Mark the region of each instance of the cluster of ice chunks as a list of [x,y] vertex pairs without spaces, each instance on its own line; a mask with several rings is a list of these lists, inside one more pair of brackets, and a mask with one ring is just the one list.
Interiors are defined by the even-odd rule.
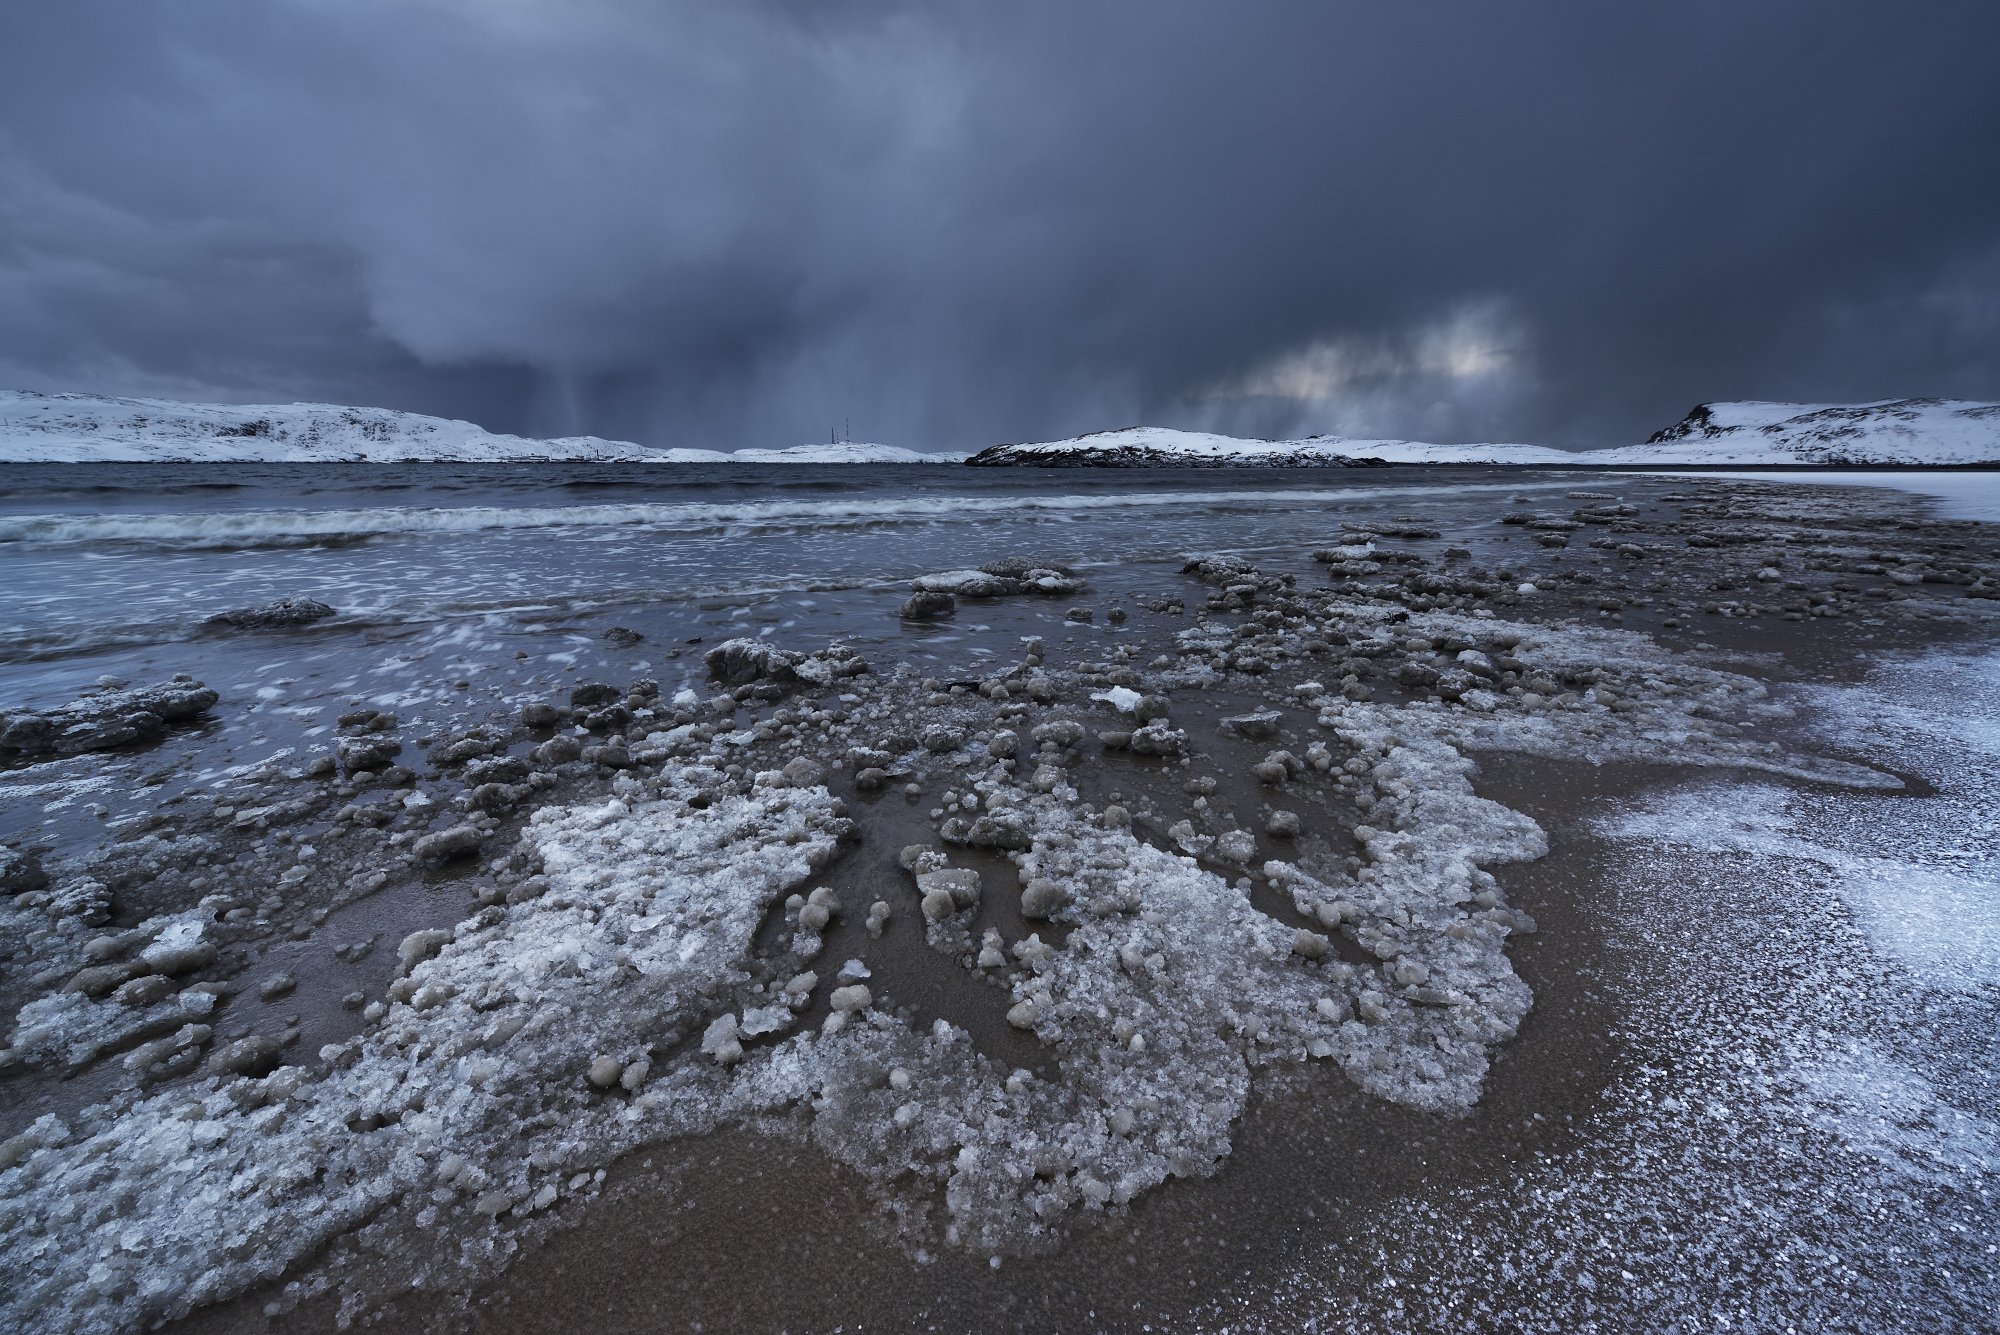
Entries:
[[[1505,634],[1515,643],[1510,652],[1535,674],[1528,685],[1549,687],[1513,701],[1488,696],[1479,712],[1423,701],[1405,707],[1407,718],[1456,745],[1602,763],[1631,759],[1745,768],[1861,788],[1898,788],[1901,781],[1865,766],[1784,749],[1777,741],[1756,741],[1734,726],[1734,718],[1783,716],[1791,712],[1754,679],[1673,656],[1642,634],[1622,628],[1542,625],[1482,619],[1455,612],[1437,611],[1410,616],[1404,629],[1429,638]],[[1318,700],[1320,724],[1338,728],[1355,706],[1324,695]],[[1588,682],[1568,709],[1548,709],[1544,697],[1563,681]]]
[[[83,1066],[113,1050],[131,1045],[123,1060],[128,1069],[145,1072],[171,1055],[174,1075],[192,1065],[211,1036],[205,1021],[228,989],[219,983],[190,983],[190,976],[216,961],[217,947],[203,939],[205,922],[202,912],[158,916],[130,929],[81,940],[87,915],[66,922],[62,905],[54,899],[25,912],[17,902],[0,911],[0,929],[52,956],[77,951],[91,963],[76,971],[59,990],[20,1005],[0,1052],[0,1072],[22,1066]],[[103,887],[95,881],[66,883],[59,893],[85,886]]]
[[[0,1211],[0,1257],[22,1278],[8,1303],[67,1315],[45,1325],[135,1324],[240,1290],[396,1200],[432,1192],[430,1214],[464,1228],[548,1201],[577,1166],[598,1166],[625,1146],[790,1106],[810,1107],[812,1139],[916,1211],[926,1183],[943,1188],[945,1233],[966,1246],[1020,1249],[1057,1234],[1072,1210],[1111,1209],[1173,1176],[1208,1173],[1225,1154],[1257,1064],[1325,1058],[1378,1095],[1422,1108],[1461,1109],[1476,1099],[1491,1045],[1511,1035],[1530,1002],[1503,949],[1516,926],[1480,864],[1540,855],[1541,833],[1527,818],[1473,796],[1460,753],[1387,709],[1344,716],[1347,741],[1371,754],[1382,797],[1362,839],[1368,865],[1338,886],[1280,861],[1263,869],[1327,930],[1318,934],[1273,920],[1217,875],[1136,839],[1126,822],[1091,819],[1064,778],[1006,795],[1030,842],[1015,851],[1029,914],[1070,924],[1065,946],[987,938],[978,953],[1009,988],[1007,1018],[1052,1048],[1053,1076],[1001,1068],[947,1023],[913,1026],[843,972],[823,1028],[781,1036],[820,979],[806,971],[751,1004],[730,998],[762,912],[813,877],[849,830],[836,801],[803,773],[741,793],[712,771],[669,768],[655,789],[628,777],[610,803],[539,812],[525,834],[549,888],[536,899],[483,911],[445,939],[409,940],[404,974],[363,1037],[322,1052],[323,1071],[216,1080],[72,1127],[43,1123],[12,1155]],[[926,909],[969,920],[978,880],[922,847],[908,859]],[[1326,947],[1335,932],[1349,936],[1379,963],[1351,966]],[[700,1052],[671,1058],[672,1034],[693,1024]]]
[[[523,836],[543,861],[548,890],[515,906],[486,908],[444,940],[406,941],[407,971],[367,1032],[321,1051],[318,1068],[283,1067],[260,1079],[219,1073],[120,1109],[99,1106],[67,1122],[47,1116],[0,1152],[0,1262],[11,1279],[0,1295],[0,1325],[56,1331],[140,1327],[259,1283],[395,1202],[422,1203],[419,1227],[448,1225],[475,1240],[490,1218],[551,1203],[580,1168],[595,1168],[638,1141],[710,1127],[722,1113],[727,1077],[710,1062],[677,1063],[650,1079],[659,1043],[735,984],[762,912],[828,862],[847,828],[825,789],[781,788],[734,794],[713,771],[670,774],[656,792],[628,779],[609,803],[538,812]],[[240,1066],[257,1070],[261,1055],[244,1052]]]
[[[1472,793],[1465,759],[1435,738],[1372,736],[1390,777],[1411,790],[1377,807],[1381,828],[1360,877],[1337,892],[1300,868],[1273,861],[1264,870],[1306,905],[1340,903],[1320,920],[1373,945],[1379,964],[1361,968],[1298,946],[1299,932],[1263,914],[1221,878],[1078,811],[1074,789],[1016,795],[1014,807],[1032,817],[1034,845],[1016,861],[1046,913],[1072,925],[1060,951],[1030,937],[1002,953],[992,932],[980,947],[979,968],[999,966],[989,955],[1012,955],[1008,1020],[1050,1045],[1057,1059],[1053,1078],[1006,1070],[975,1052],[963,1034],[940,1022],[926,1034],[881,1015],[832,1036],[798,1038],[738,1072],[742,1092],[761,1082],[813,1101],[813,1138],[851,1166],[884,1182],[906,1173],[944,1188],[946,1234],[967,1246],[1019,1249],[1055,1235],[1071,1211],[1114,1207],[1176,1175],[1206,1174],[1229,1150],[1230,1125],[1246,1103],[1253,1067],[1266,1062],[1332,1058],[1367,1090],[1414,1107],[1458,1111],[1476,1100],[1491,1046],[1513,1034],[1531,999],[1505,958],[1504,943],[1517,922],[1502,909],[1481,918],[1481,897],[1498,908],[1492,880],[1479,863],[1539,857],[1546,845],[1533,821]],[[942,854],[916,845],[904,861],[946,922],[964,912]],[[1111,913],[1084,912],[1082,904],[1119,906]]]

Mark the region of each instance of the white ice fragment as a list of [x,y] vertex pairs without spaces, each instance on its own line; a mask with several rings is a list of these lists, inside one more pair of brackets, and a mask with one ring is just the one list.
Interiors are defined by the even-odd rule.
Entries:
[[398,945],[398,960],[405,973],[419,963],[430,958],[452,939],[452,932],[444,929],[426,929],[408,934]]
[[741,1047],[738,1041],[739,1021],[735,1012],[725,1012],[710,1023],[704,1031],[700,1045],[702,1052],[720,1061],[727,1062],[741,1056]]
[[1068,904],[1070,897],[1068,891],[1058,883],[1045,877],[1036,877],[1029,880],[1021,895],[1021,912],[1024,918],[1045,920],[1052,917]]
[[943,894],[949,901],[952,908],[942,916],[976,906],[980,901],[981,881],[979,873],[974,869],[948,867],[919,873],[916,878],[917,889],[924,899],[926,916],[932,916],[930,905],[933,895]]
[[857,983],[835,989],[830,998],[830,1003],[835,1012],[854,1013],[867,1009],[872,1003],[872,994],[866,985]]
[[780,1004],[745,1010],[737,1032],[743,1036],[754,1037],[781,1032],[790,1028],[794,1020],[794,1014],[789,1006]]

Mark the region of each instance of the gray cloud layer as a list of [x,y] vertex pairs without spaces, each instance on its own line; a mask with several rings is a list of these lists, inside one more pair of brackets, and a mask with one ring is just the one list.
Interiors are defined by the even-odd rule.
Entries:
[[1769,0],[1640,7],[1581,0],[952,3],[606,0],[69,0],[0,14],[0,381],[39,388],[252,399],[310,397],[465,415],[494,428],[728,447],[816,439],[845,417],[857,436],[925,447],[970,446],[1144,421],[1271,434],[1312,431],[1587,443],[1636,439],[1701,398],[1857,399],[1914,393],[2000,398],[2000,5]]

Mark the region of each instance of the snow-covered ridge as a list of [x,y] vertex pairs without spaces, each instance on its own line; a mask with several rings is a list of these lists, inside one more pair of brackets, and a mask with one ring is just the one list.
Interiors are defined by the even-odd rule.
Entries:
[[594,461],[661,460],[665,453],[629,443],[587,437],[539,440],[490,433],[471,423],[385,409],[316,404],[226,405],[0,390],[0,460],[11,462],[402,462],[444,460],[470,462],[537,460]]
[[1642,462],[1792,463],[1835,465],[1978,464],[2000,462],[2000,404],[1936,399],[1901,399],[1849,405],[1730,402],[1697,405],[1682,421],[1658,433],[1637,450],[1647,452]]
[[37,463],[146,462],[162,463],[459,462],[635,462],[681,464],[783,463],[956,463],[963,455],[924,455],[899,447],[865,444],[809,445],[777,450],[660,449],[594,437],[536,439],[492,433],[472,423],[386,409],[323,404],[231,405],[0,390],[0,462]]
[[973,455],[968,462],[978,466],[1257,467],[1348,467],[1387,463],[1478,463],[1519,464],[1572,462],[1571,453],[1534,445],[1439,445],[1396,440],[1353,440],[1330,435],[1297,440],[1240,439],[1216,434],[1149,427],[1130,427],[1050,442],[998,445]]
[[808,444],[782,449],[655,448],[594,437],[535,439],[492,433],[472,423],[386,409],[319,404],[229,405],[0,390],[0,463],[148,462],[165,463],[448,462],[637,462],[675,464],[952,464],[1060,467],[1348,467],[1396,464],[1627,466],[2000,466],[2000,405],[1926,398],[1855,404],[1705,403],[1642,445],[1578,451],[1526,444],[1458,444],[1316,436],[1295,440],[1247,439],[1163,428],[1133,427],[1048,442],[998,445],[969,456],[863,443]]
[[1446,444],[1317,436],[1296,440],[1251,440],[1161,428],[1133,427],[1050,442],[998,445],[971,456],[974,465],[1152,467],[1345,467],[1384,464],[1614,465],[1851,466],[1958,466],[2000,464],[2000,404],[1908,398],[1857,405],[1714,403],[1697,406],[1684,420],[1640,445],[1576,451],[1526,444]]

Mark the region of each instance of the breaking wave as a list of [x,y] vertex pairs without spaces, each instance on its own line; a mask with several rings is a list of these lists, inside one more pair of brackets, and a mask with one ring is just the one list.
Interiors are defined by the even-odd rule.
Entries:
[[993,516],[1038,512],[1054,517],[1115,510],[1198,507],[1212,512],[1373,500],[1401,496],[1522,490],[1522,481],[1492,484],[1250,491],[1178,491],[1092,495],[999,495],[689,503],[635,503],[563,506],[338,509],[108,515],[50,514],[0,517],[0,543],[38,544],[128,543],[180,548],[228,548],[341,544],[402,535],[504,531],[625,528],[681,533],[744,528],[852,528],[887,524],[974,521]]

